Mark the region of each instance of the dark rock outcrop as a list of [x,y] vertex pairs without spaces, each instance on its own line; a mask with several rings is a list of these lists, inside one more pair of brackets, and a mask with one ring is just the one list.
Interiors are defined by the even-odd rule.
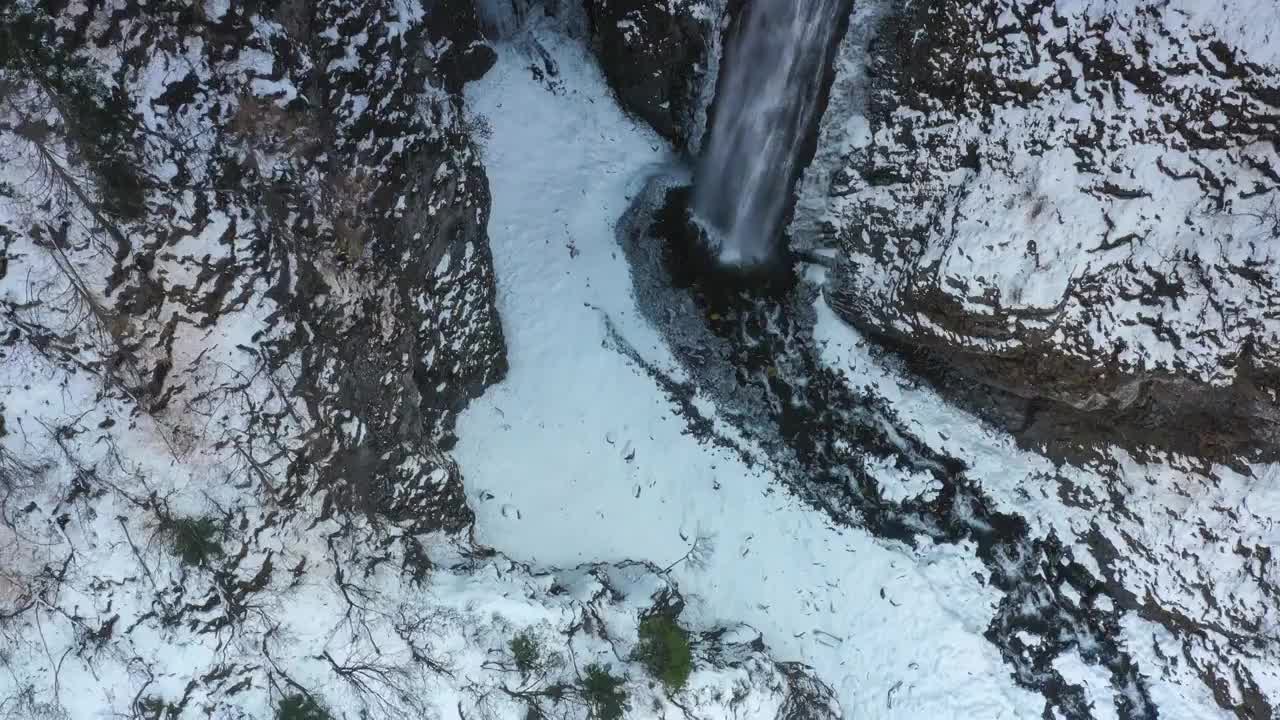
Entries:
[[428,38],[433,45],[444,47],[443,51],[436,57],[435,68],[447,88],[454,93],[460,92],[464,83],[481,78],[496,62],[496,53],[485,41],[478,12],[474,0],[437,0],[427,3],[426,29]]
[[656,3],[645,0],[584,0],[588,21],[589,43],[621,105],[681,147],[697,140],[692,137],[699,127],[698,115],[705,110],[703,92],[708,82],[709,65],[716,61],[720,17],[708,15],[708,9],[685,2]]

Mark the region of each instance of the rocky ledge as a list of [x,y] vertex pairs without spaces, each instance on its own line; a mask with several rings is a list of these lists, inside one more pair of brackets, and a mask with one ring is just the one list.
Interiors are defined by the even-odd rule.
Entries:
[[1218,12],[1192,2],[1076,3],[935,0],[887,13],[868,37],[846,39],[819,144],[819,156],[806,179],[794,229],[800,245],[834,248],[839,261],[829,299],[844,319],[903,352],[916,366],[953,387],[983,386],[984,392],[965,391],[966,398],[1025,438],[1061,450],[1107,442],[1152,446],[1221,459],[1237,454],[1274,455],[1280,418],[1276,250],[1280,235],[1280,58],[1250,17],[1270,10],[1244,2]]

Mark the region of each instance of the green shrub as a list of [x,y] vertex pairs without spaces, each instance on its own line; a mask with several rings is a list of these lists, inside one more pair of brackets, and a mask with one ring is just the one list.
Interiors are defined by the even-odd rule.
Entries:
[[295,694],[283,698],[279,705],[275,716],[276,720],[332,720],[332,715],[312,697],[307,695]]
[[516,667],[522,675],[529,675],[541,666],[542,656],[541,650],[536,640],[531,633],[525,631],[517,634],[510,642],[509,647]]
[[685,686],[692,669],[692,657],[688,632],[679,626],[673,618],[660,614],[655,614],[643,619],[639,626],[639,643],[634,655],[652,676],[658,679],[671,691],[679,691]]
[[218,539],[220,532],[217,524],[212,518],[199,517],[197,518],[180,518],[170,521],[167,528],[170,536],[173,551],[183,563],[191,566],[200,567],[207,565],[212,558],[222,555],[223,550]]
[[625,711],[628,698],[627,692],[622,688],[623,680],[613,675],[606,669],[596,664],[587,666],[580,691],[591,708],[592,717],[598,720],[619,720]]
[[168,720],[180,717],[180,709],[175,705],[155,696],[147,696],[137,700],[137,712],[141,720]]

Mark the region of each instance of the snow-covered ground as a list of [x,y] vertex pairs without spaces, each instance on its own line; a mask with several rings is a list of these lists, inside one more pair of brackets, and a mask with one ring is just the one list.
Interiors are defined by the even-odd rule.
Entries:
[[666,566],[680,559],[700,535],[712,551],[675,567],[696,627],[733,618],[757,627],[778,657],[808,662],[837,689],[847,715],[865,718],[1005,718],[1038,716],[1043,702],[1015,686],[995,647],[982,638],[999,594],[972,579],[983,568],[964,547],[927,547],[915,552],[882,543],[862,531],[836,528],[776,486],[773,478],[685,434],[685,424],[656,382],[609,346],[605,319],[650,362],[679,377],[681,370],[633,303],[626,260],[615,242],[614,224],[655,166],[672,161],[658,136],[622,114],[583,48],[549,33],[534,34],[558,65],[560,75],[549,85],[536,81],[529,67],[533,61],[519,44],[500,48],[498,65],[467,93],[472,111],[486,116],[494,129],[484,153],[493,195],[490,235],[499,281],[499,301],[510,352],[509,378],[474,403],[459,421],[456,453],[477,514],[479,539],[524,560],[553,565],[634,559]]
[[[102,310],[111,263],[88,235],[98,222],[74,192],[52,204],[24,200],[41,157],[31,145],[12,131],[0,138],[0,188],[19,200],[1,202],[0,491],[0,720],[203,717],[266,720],[287,696],[313,696],[337,718],[518,718],[540,702],[580,720],[589,714],[580,682],[583,663],[609,664],[625,681],[634,717],[773,718],[795,696],[792,671],[773,660],[808,662],[837,692],[847,718],[1066,718],[1013,673],[1030,667],[1080,688],[1088,706],[1069,717],[1193,720],[1269,717],[1280,692],[1280,604],[1272,549],[1280,545],[1280,467],[1218,467],[1172,457],[1141,463],[1118,450],[1089,468],[1058,467],[939,400],[816,301],[815,355],[894,418],[887,429],[965,467],[944,478],[908,469],[890,453],[860,457],[883,504],[942,496],[958,478],[975,486],[946,520],[974,528],[994,511],[1025,520],[1026,530],[993,553],[938,532],[910,547],[834,521],[790,494],[778,476],[698,437],[655,373],[694,383],[650,302],[639,308],[615,224],[653,173],[680,173],[670,149],[647,128],[622,114],[582,45],[537,27],[500,48],[499,62],[467,99],[493,128],[483,149],[494,201],[489,226],[510,359],[507,381],[488,390],[459,421],[456,451],[479,539],[420,530],[419,520],[458,497],[431,484],[398,521],[332,510],[334,481],[367,477],[339,462],[334,476],[320,476],[314,438],[352,451],[382,431],[367,420],[418,394],[393,389],[381,400],[314,376],[319,408],[285,389],[314,374],[287,348],[270,364],[259,349],[296,330],[254,272],[256,237],[238,204],[207,214],[185,195],[163,218],[167,235],[148,237],[164,306],[132,324]],[[698,666],[686,689],[671,697],[635,662],[636,621],[667,591],[687,599],[681,622],[723,637],[697,636]],[[386,289],[314,261],[336,288],[305,317],[310,326]],[[423,436],[394,464],[423,481],[456,480],[452,461]],[[517,669],[511,640],[527,632],[556,660],[536,679]],[[478,300],[459,307],[459,332],[435,344],[475,359]],[[757,458],[751,433],[718,418],[715,396],[694,397],[690,405]],[[420,315],[379,304],[374,341],[416,327]],[[193,562],[177,538],[196,519],[210,524],[215,549]],[[132,390],[162,364],[169,371],[163,404]],[[482,256],[478,242],[420,266],[448,269]],[[212,262],[236,279],[207,300],[199,292]],[[479,290],[489,276],[450,271],[448,286]],[[72,219],[70,240],[58,240],[46,220]],[[139,344],[123,367],[109,362],[135,336]],[[741,620],[759,630],[771,654],[753,647]],[[382,347],[351,367],[401,356]],[[346,372],[351,353],[337,351],[328,370]],[[785,720],[813,720],[804,708]]]
[[[1277,5],[1273,2],[1202,0],[1068,0],[1038,4],[1015,0],[941,0],[935,3],[886,3],[902,15],[882,26],[854,20],[837,59],[831,99],[796,213],[796,225],[814,245],[837,248],[841,269],[832,302],[848,322],[915,347],[933,349],[989,384],[1107,416],[1127,416],[1130,427],[1150,423],[1149,441],[1192,453],[1235,443],[1273,448],[1276,391],[1270,381],[1247,384],[1276,366],[1278,296],[1275,196],[1280,160],[1274,142]],[[1204,429],[1191,407],[1219,421]],[[868,53],[867,34],[880,39]]]
[[[659,568],[637,563],[552,569],[529,567],[473,544],[455,467],[438,445],[452,410],[421,407],[421,388],[461,395],[474,375],[500,372],[501,338],[485,332],[492,316],[482,223],[486,204],[467,134],[439,104],[454,102],[414,73],[401,41],[422,32],[420,3],[319,2],[312,15],[335,26],[312,36],[284,35],[279,24],[249,13],[212,36],[204,24],[172,22],[152,6],[73,7],[62,20],[113,35],[112,43],[79,38],[71,45],[98,48],[125,96],[143,102],[149,137],[163,149],[130,160],[157,183],[141,220],[126,221],[102,210],[97,197],[110,186],[83,166],[61,101],[10,64],[0,69],[0,214],[0,663],[0,720],[281,720],[289,703],[308,700],[310,720],[491,720],[540,716],[579,720],[602,715],[599,664],[641,712],[673,717],[768,716],[796,706],[821,711],[829,699],[807,670],[777,663],[736,623],[690,639],[697,666],[674,704],[636,654],[642,616],[679,606],[679,591]],[[275,95],[298,67],[263,46],[310,67],[319,37],[341,58],[326,73],[340,125],[359,129],[360,159],[329,143],[336,165],[367,180],[383,176],[366,170],[409,147],[431,148],[395,176],[395,213],[420,232],[346,236],[407,246],[363,270],[326,254],[326,243],[297,226],[262,243],[270,212],[258,205],[258,170],[291,167],[285,193],[308,197],[268,205],[329,222],[332,198],[302,181],[308,154],[267,137],[287,124],[294,139],[312,132],[310,108],[283,111],[238,90],[239,58],[280,75],[265,91]],[[368,184],[334,194],[377,216]],[[216,161],[187,137],[218,145],[229,154]],[[257,134],[245,156],[234,157],[240,131]],[[357,511],[343,494],[358,482],[365,502]],[[211,4],[211,17],[245,10]],[[227,187],[210,180],[229,167]],[[140,60],[139,76],[119,81]]]

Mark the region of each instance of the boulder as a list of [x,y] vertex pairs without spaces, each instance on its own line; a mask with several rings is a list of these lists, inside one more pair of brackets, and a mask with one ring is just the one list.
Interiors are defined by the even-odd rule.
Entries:
[[681,148],[697,143],[703,114],[710,99],[708,87],[714,80],[713,66],[718,62],[719,29],[722,12],[707,3],[694,3],[687,0],[659,3],[648,0],[584,0],[588,24],[589,43],[621,105]]

